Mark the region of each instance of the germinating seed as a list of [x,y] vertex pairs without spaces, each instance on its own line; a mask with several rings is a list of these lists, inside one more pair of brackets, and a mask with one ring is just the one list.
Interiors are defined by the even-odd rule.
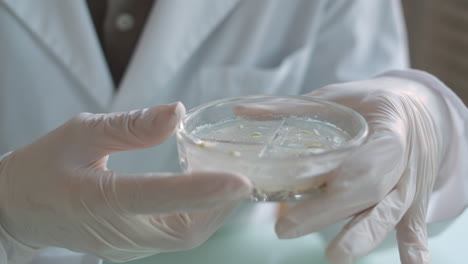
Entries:
[[255,132],[250,135],[253,137],[261,137],[262,135],[263,134],[259,132]]
[[241,153],[237,151],[231,150],[230,152],[229,150],[229,155],[236,157],[240,157],[241,155]]

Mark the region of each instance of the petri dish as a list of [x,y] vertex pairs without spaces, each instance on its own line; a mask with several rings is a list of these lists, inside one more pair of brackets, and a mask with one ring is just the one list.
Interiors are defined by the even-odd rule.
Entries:
[[304,96],[283,96],[258,95],[252,96],[217,100],[197,107],[189,111],[177,126],[176,132],[179,161],[183,171],[224,171],[244,175],[250,179],[254,187],[250,199],[255,202],[268,201],[290,201],[301,200],[317,196],[326,190],[327,173],[338,167],[345,158],[357,147],[363,143],[367,135],[368,127],[365,120],[360,114],[349,108],[335,103]]

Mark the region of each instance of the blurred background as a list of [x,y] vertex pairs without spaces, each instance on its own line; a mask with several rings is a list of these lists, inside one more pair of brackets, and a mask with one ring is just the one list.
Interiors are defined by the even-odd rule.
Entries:
[[468,102],[468,0],[402,0],[409,38],[411,63],[412,67],[430,72],[439,78],[449,86],[464,102],[466,106]]

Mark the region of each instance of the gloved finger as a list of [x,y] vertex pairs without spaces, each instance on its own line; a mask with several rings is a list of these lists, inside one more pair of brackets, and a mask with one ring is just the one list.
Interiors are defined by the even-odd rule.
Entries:
[[164,239],[155,240],[148,236],[142,244],[151,247],[160,249],[160,251],[166,252],[177,251],[183,249],[185,250],[194,248],[200,245],[208,239],[223,223],[238,205],[241,201],[233,201],[219,208],[206,210],[195,212],[169,215],[155,216],[151,217],[151,225],[154,226],[158,233],[164,232]]
[[[137,218],[132,215],[114,215],[106,217],[112,225],[113,233],[112,237],[108,237],[109,243],[113,250],[108,251],[107,258],[126,260],[133,255],[139,258],[145,255],[151,255],[164,252],[187,250],[198,246],[207,240],[222,224],[238,205],[240,201],[227,202],[224,206],[214,209],[210,209],[187,213],[155,215],[139,215]],[[99,250],[97,252],[107,251],[105,250]]]
[[353,87],[348,87],[348,82],[343,84],[338,84],[330,85],[317,89],[306,95],[317,99],[335,102],[348,107],[354,108],[362,104],[366,99],[370,97],[368,96],[371,92],[371,90],[361,89],[358,90]]
[[349,222],[332,242],[327,249],[327,256],[332,263],[350,263],[356,259],[366,254],[376,247],[399,222],[408,210],[415,198],[416,192],[416,186],[415,177],[412,177],[415,171],[410,168],[400,172],[401,177],[393,190],[381,201],[371,208],[357,215]]
[[145,148],[159,144],[171,136],[178,122],[185,114],[185,107],[179,102],[168,105],[159,105],[151,108],[121,113],[99,114],[80,114],[74,120],[78,126],[83,126],[84,128],[79,130],[81,134],[85,137],[85,145],[86,143],[90,153],[93,157],[97,153],[102,156],[113,152]]
[[195,211],[205,209],[211,209],[220,207],[230,202],[247,198],[251,190],[251,184],[245,177],[237,175],[225,173],[205,172],[196,172],[189,174],[167,175],[155,174],[129,174],[117,175],[113,172],[109,171],[103,171],[101,177],[88,177],[88,183],[82,183],[83,190],[80,190],[88,201],[96,203],[101,201],[102,207],[128,214],[164,214]]
[[349,222],[345,226],[335,239],[331,242],[327,249],[327,257],[331,263],[352,263],[359,258],[365,255],[379,245],[383,240],[395,227],[407,210],[412,200],[414,193],[414,189],[408,193],[404,188],[396,188],[383,200],[374,206],[363,212],[357,215]]
[[304,116],[309,116],[317,111],[318,108],[323,107],[322,105],[312,101],[308,102],[302,101],[296,102],[274,102],[252,103],[243,104],[233,106],[233,112],[238,116],[246,119],[255,120],[271,120],[280,119],[285,116],[295,116],[299,117]]
[[343,162],[341,166],[327,175],[327,185],[325,194],[316,198],[304,201],[296,206],[291,208],[277,221],[276,228],[277,235],[281,238],[292,238],[318,231],[325,227],[345,219],[374,205],[383,199],[399,181],[404,165],[401,158],[401,146],[395,143],[394,137],[390,134],[386,135],[379,133],[370,136],[370,141],[365,144],[351,156]]
[[99,232],[93,233],[89,243],[83,248],[74,248],[73,251],[81,251],[90,252],[103,258],[109,261],[118,262],[127,261],[163,252],[177,251],[190,249],[198,246],[208,239],[221,225],[237,206],[241,201],[231,201],[218,208],[186,213],[154,215],[134,215],[122,214],[118,212],[111,214],[95,214],[95,222],[91,224],[92,228],[98,227],[102,230],[109,230],[112,232],[107,232],[105,237],[101,236]]
[[[387,85],[384,90],[382,87],[382,82],[376,81],[379,79],[389,79],[384,77],[379,77],[370,81],[367,80],[333,84],[322,87],[311,92],[305,95],[319,99],[332,101],[351,108],[359,112],[359,109],[372,106],[372,101],[379,100],[379,94],[383,93],[394,92],[390,87],[397,87],[402,85],[402,83],[397,83],[393,80],[387,80],[383,82]],[[387,84],[394,83],[392,86]],[[365,113],[370,111],[361,111]]]
[[[324,195],[309,201],[304,202],[290,209],[282,216],[278,220],[275,226],[276,235],[281,239],[287,239],[299,237],[311,233],[319,231],[329,225],[334,224],[353,215],[355,213],[372,206],[372,202],[357,204],[352,206],[346,205],[347,198],[353,197],[351,193],[346,193],[345,195],[327,194]],[[332,206],[333,210],[329,210]]]
[[430,263],[430,254],[427,245],[426,209],[420,208],[415,209],[411,208],[397,226],[397,236],[400,258],[402,264],[414,264],[419,263],[426,264]]

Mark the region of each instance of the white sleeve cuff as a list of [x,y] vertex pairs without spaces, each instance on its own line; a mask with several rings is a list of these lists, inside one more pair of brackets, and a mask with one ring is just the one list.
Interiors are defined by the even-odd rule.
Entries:
[[[21,243],[15,239],[5,230],[0,223],[0,264],[23,264],[30,263],[34,256],[37,254],[38,250],[27,246]],[[9,152],[0,156],[0,162],[6,157],[13,152]]]
[[6,231],[0,224],[0,264],[23,264],[30,263],[34,257],[39,251],[39,250],[29,247],[19,242],[10,236]]

